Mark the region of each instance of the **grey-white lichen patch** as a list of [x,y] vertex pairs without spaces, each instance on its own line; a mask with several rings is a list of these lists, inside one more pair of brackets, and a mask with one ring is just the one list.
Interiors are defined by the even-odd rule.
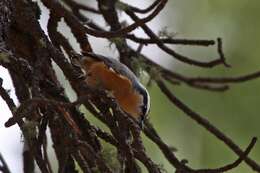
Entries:
[[124,11],[128,10],[129,6],[125,3],[118,1],[117,1],[115,5],[118,10],[120,10]]
[[47,46],[47,45],[44,39],[42,37],[39,41],[40,46],[44,48],[48,47]]
[[100,8],[103,10],[108,10],[110,8],[108,6],[101,4]]
[[124,39],[120,37],[116,37],[109,39],[110,43],[109,47],[110,46],[113,44],[111,43],[113,43],[117,45],[119,47],[123,47],[124,43]]
[[10,55],[8,53],[4,52],[0,52],[0,61],[4,62],[5,63],[9,63],[10,61],[9,57]]
[[29,2],[26,0],[22,0],[23,2],[23,3],[27,4]]
[[24,124],[22,128],[23,132],[23,134],[25,137],[25,138],[29,140],[34,138],[37,134],[37,130],[36,128],[38,125],[39,124],[35,121],[31,121],[27,120]]
[[175,32],[170,32],[168,29],[168,27],[164,27],[158,32],[158,36],[161,38],[173,38],[178,34]]

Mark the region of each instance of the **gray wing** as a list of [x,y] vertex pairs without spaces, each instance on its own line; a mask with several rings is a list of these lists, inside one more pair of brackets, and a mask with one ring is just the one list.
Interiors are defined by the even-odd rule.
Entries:
[[113,70],[119,74],[124,76],[131,80],[132,83],[135,87],[135,85],[139,85],[138,79],[132,71],[125,65],[119,62],[118,60],[111,58],[96,54],[91,53],[87,52],[89,53],[84,53],[84,55],[88,56],[94,59],[96,59],[105,63],[108,67],[113,69]]

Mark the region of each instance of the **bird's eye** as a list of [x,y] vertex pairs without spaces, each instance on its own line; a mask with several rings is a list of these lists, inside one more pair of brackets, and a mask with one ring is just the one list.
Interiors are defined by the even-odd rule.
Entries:
[[147,112],[147,106],[146,105],[142,105],[141,107],[140,105],[142,115],[144,115],[145,116]]

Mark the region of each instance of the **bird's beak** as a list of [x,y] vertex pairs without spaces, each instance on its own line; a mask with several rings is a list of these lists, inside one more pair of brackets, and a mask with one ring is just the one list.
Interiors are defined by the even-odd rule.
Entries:
[[144,125],[144,122],[142,117],[138,117],[137,122],[140,128],[143,129]]

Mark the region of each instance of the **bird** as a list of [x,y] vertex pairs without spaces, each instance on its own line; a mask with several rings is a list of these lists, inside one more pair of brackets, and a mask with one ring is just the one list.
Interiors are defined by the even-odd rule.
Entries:
[[135,119],[142,128],[144,121],[147,117],[150,109],[150,98],[149,93],[145,87],[141,83],[134,73],[125,65],[119,61],[113,58],[90,52],[84,52],[83,56],[80,60],[80,64],[83,69],[86,73],[86,79],[87,84],[91,87],[104,89],[110,92],[122,110]]

